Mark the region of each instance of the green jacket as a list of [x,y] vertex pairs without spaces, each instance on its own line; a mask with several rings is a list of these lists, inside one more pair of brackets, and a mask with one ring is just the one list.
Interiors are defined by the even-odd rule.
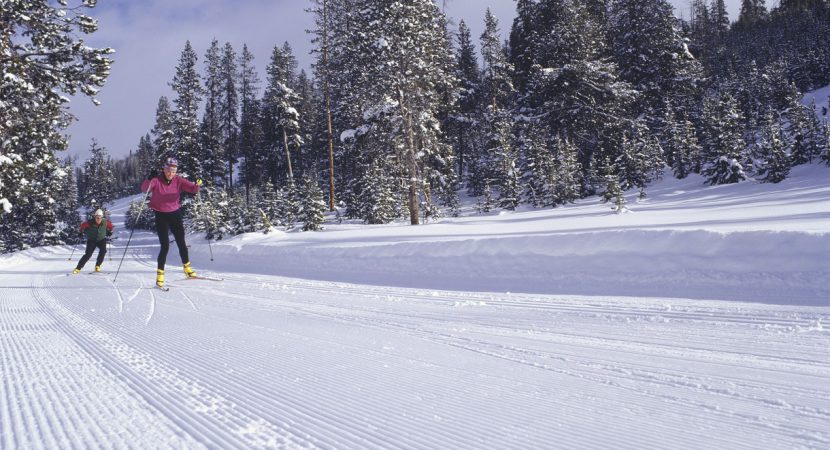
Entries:
[[100,225],[96,225],[94,218],[87,221],[81,224],[80,229],[86,236],[88,241],[98,242],[105,239],[109,233],[111,233],[113,226],[109,220],[102,220]]

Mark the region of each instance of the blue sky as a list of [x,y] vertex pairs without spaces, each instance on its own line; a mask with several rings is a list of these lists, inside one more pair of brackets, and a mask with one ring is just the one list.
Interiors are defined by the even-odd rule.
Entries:
[[[158,99],[163,95],[173,98],[168,84],[172,79],[178,59],[186,41],[190,40],[199,57],[199,67],[202,68],[204,53],[214,37],[223,45],[229,41],[239,53],[244,42],[254,55],[256,68],[262,73],[274,46],[289,41],[302,67],[308,68],[311,62],[309,37],[305,31],[313,26],[311,14],[304,12],[310,3],[304,0],[163,0],[112,0],[99,2],[91,14],[99,20],[99,31],[85,39],[89,45],[116,49],[111,76],[98,97],[102,104],[96,107],[87,98],[77,97],[72,100],[71,111],[79,120],[68,129],[71,139],[68,155],[77,156],[81,162],[86,159],[92,138],[118,159],[137,147],[140,138],[152,128]],[[515,0],[447,0],[445,10],[455,25],[462,19],[468,23],[475,39],[481,34],[484,13],[488,6],[499,20],[503,34],[508,32],[515,13]],[[741,0],[726,0],[731,18],[736,19]],[[679,7],[687,17],[689,0],[671,0],[677,11]]]

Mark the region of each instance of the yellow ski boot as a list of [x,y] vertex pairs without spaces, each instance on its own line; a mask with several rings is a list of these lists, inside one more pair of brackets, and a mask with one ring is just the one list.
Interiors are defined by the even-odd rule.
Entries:
[[76,274],[80,273],[80,269],[76,268],[72,271],[73,276],[75,274]]
[[156,285],[156,286],[160,288],[164,288],[164,270],[158,269],[157,268]]
[[188,279],[189,278],[193,278],[197,276],[196,272],[192,269],[190,262],[188,262],[184,264],[183,269]]
[[95,266],[95,272],[100,272],[101,270],[100,271],[100,266]]

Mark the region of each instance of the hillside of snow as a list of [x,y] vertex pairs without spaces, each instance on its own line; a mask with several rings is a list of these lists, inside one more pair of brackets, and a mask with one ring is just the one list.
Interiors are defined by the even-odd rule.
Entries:
[[697,176],[683,181],[668,178],[651,187],[645,200],[628,197],[630,212],[617,215],[594,198],[560,208],[448,218],[423,226],[328,224],[326,231],[243,235],[211,244],[190,234],[191,258],[198,273],[222,280],[186,280],[174,245],[167,260],[167,293],[153,287],[158,241],[154,234],[137,230],[124,251],[130,233],[122,226],[128,198],[112,208],[118,238],[100,273],[69,274],[81,254],[68,246],[37,248],[0,257],[0,448],[252,448],[426,448],[491,449],[519,448],[826,449],[830,444],[830,256],[830,167],[797,167],[789,179],[777,185],[749,182],[726,186],[705,186]]
[[[790,178],[777,185],[751,181],[735,185],[705,186],[702,177],[694,175],[680,181],[669,176],[649,187],[646,199],[638,201],[634,190],[627,197],[629,212],[617,214],[594,197],[553,209],[495,213],[483,216],[464,211],[468,217],[445,218],[421,227],[400,223],[372,226],[327,224],[324,232],[253,233],[211,243],[192,236],[190,240],[193,263],[211,271],[219,264],[235,272],[278,275],[311,279],[419,288],[528,293],[672,297],[698,299],[738,300],[777,304],[830,305],[830,169],[822,164],[795,168]],[[209,261],[212,250],[216,264]]]

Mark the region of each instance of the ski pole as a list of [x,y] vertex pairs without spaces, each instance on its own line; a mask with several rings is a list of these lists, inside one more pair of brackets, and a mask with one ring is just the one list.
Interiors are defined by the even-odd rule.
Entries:
[[150,190],[148,186],[148,190],[144,197],[142,201],[142,207],[139,212],[133,227],[132,228],[120,262],[115,275],[113,279],[113,283],[115,282],[120,271],[120,269],[129,246],[132,237],[136,226],[137,226],[142,213],[143,213],[146,201],[150,193]]
[[[210,229],[207,230],[207,235],[206,235],[208,242],[211,260],[213,263],[214,259],[212,249],[211,240],[209,236],[210,236]],[[208,197],[208,201],[210,201],[210,198],[206,187],[205,191],[205,195]]]
[[75,249],[76,251],[76,246],[73,246],[72,252],[69,258],[68,259],[68,260],[72,260],[72,258],[74,255]]

